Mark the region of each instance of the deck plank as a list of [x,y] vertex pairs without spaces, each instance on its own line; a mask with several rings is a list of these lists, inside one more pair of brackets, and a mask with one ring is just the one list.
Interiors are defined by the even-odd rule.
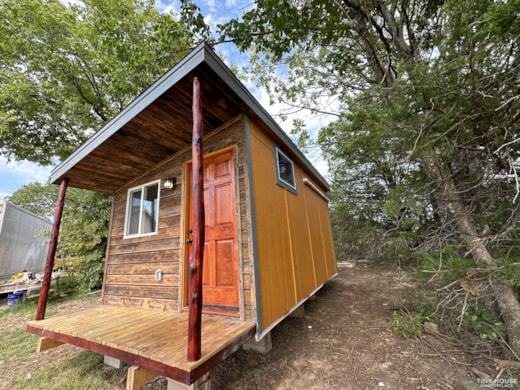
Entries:
[[188,317],[186,313],[141,308],[106,305],[100,305],[89,308],[52,317],[43,320],[27,322],[27,331],[41,336],[57,339],[98,352],[103,351],[128,358],[128,363],[135,364],[136,360],[150,367],[158,367],[159,373],[177,380],[181,378],[188,384],[197,379],[254,335],[255,323],[223,317],[203,316],[202,323],[202,358],[195,362],[187,362]]

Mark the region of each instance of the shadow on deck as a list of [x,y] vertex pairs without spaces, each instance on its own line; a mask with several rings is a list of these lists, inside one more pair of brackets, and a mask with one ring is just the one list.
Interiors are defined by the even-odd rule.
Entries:
[[202,316],[202,356],[197,362],[187,362],[188,314],[149,309],[102,305],[91,308],[56,316],[44,320],[28,322],[26,331],[57,342],[48,347],[39,349],[43,350],[64,343],[73,345],[120,360],[188,385],[193,383],[238,349],[255,334],[256,328],[254,323],[229,318]]

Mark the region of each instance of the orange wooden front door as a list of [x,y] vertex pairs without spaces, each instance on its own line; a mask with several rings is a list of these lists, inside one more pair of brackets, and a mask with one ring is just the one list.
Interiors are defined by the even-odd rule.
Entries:
[[[233,151],[227,151],[217,155],[213,155],[204,159],[204,195],[205,217],[205,241],[203,263],[203,311],[210,312],[219,312],[223,314],[235,315],[239,314],[238,252],[236,226],[235,181]],[[189,193],[190,205],[191,211],[191,193]],[[191,165],[188,173],[191,178]],[[189,224],[191,229],[191,219]]]

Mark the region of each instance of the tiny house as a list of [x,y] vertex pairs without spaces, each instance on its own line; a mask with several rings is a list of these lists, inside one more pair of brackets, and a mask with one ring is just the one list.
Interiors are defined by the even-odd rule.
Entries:
[[[45,301],[41,293],[36,320],[28,323],[28,331],[41,336],[40,351],[66,342],[130,363],[128,387],[133,386],[156,374],[170,378],[174,384],[192,385],[226,357],[246,343],[265,343],[271,330],[283,319],[297,309],[337,272],[326,196],[329,185],[284,132],[208,46],[202,44],[133,101],[52,172],[51,180],[61,186],[57,215],[67,186],[111,193],[113,200],[101,303],[100,307],[44,319]],[[191,274],[197,268],[190,262],[198,241],[203,249],[199,286],[202,290],[200,305],[193,304]],[[199,356],[188,358],[190,333],[199,331]],[[193,306],[198,312],[200,322],[191,319]],[[202,223],[197,223],[197,210],[202,212]]]

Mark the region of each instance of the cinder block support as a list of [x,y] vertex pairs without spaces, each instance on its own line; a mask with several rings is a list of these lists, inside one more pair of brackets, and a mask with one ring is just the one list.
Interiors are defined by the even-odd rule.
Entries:
[[290,317],[294,317],[301,318],[305,317],[305,307],[303,303],[300,306],[290,314]]
[[254,338],[249,340],[248,342],[243,345],[243,349],[247,351],[252,351],[264,354],[268,353],[272,348],[272,345],[271,334],[269,331],[260,341],[256,341]]
[[121,369],[123,366],[123,364],[121,360],[105,355],[104,356],[104,364],[117,369]]
[[211,381],[208,373],[207,373],[191,385],[187,385],[169,378],[168,379],[168,383],[167,390],[211,390]]

